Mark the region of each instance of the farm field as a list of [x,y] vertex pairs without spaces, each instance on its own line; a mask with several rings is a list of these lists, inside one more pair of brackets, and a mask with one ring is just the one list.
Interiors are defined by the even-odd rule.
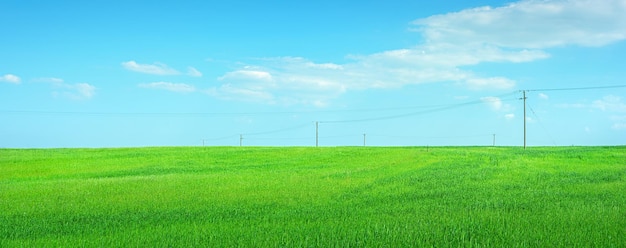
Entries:
[[75,149],[0,149],[0,247],[80,246],[133,247],[139,246],[162,247],[198,246],[223,247],[408,247],[425,246],[448,247],[470,246],[513,247],[626,247],[626,147],[532,147],[527,150],[515,147],[389,147],[153,147],[147,148]]

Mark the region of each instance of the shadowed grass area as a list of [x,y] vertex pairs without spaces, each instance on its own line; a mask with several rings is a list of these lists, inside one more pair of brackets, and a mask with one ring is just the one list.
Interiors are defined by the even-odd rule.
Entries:
[[0,149],[0,246],[225,246],[269,247],[308,246],[406,247],[411,246],[522,246],[539,247],[550,246],[573,247],[579,246],[626,247],[626,147],[535,147],[525,150],[508,147],[439,147],[427,149],[419,147],[340,147],[332,148],[276,147],[158,147],[153,148],[95,149]]

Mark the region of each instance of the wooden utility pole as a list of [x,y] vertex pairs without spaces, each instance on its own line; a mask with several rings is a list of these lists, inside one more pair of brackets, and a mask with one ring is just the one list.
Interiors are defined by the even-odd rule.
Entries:
[[496,134],[493,134],[493,145],[495,148],[496,144]]
[[526,90],[523,91],[523,96],[524,112],[523,116],[524,122],[523,127],[524,131],[523,134],[524,143],[523,145],[525,151],[527,145],[526,140],[527,131],[526,126],[526,121],[527,123],[526,116],[526,98],[527,100],[526,94]]
[[316,126],[316,147],[320,146],[319,145],[319,138],[318,140],[319,134],[319,122],[317,121],[315,122]]
[[366,135],[364,132],[363,137],[363,146],[366,146]]
[[244,135],[240,134],[240,148],[242,146],[243,136]]

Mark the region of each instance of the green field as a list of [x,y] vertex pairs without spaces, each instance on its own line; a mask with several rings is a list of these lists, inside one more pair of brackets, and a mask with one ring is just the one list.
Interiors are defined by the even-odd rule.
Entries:
[[445,247],[472,246],[503,247],[626,247],[626,147],[533,147],[527,150],[510,147],[385,147],[338,147],[334,148],[276,147],[166,147],[158,148],[84,149],[0,149],[0,247],[64,246],[119,247],[149,246],[153,247],[206,246],[215,247],[404,247],[427,246]]

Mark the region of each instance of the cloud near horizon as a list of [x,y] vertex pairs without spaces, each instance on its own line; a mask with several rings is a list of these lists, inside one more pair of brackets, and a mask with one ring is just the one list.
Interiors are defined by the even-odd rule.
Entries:
[[87,100],[93,98],[95,94],[97,88],[91,84],[85,83],[81,83],[71,84],[63,83],[61,79],[61,82],[54,82],[53,85],[55,89],[51,94],[55,97],[60,97],[67,98],[73,100]]
[[147,74],[160,75],[179,75],[180,72],[170,67],[165,64],[157,62],[153,64],[139,64],[132,60],[131,61],[123,62],[121,63],[124,68],[128,70]]
[[31,80],[32,82],[41,83],[48,83],[59,84],[64,82],[64,80],[60,78],[52,77],[41,77],[39,78],[35,78]]
[[621,97],[613,95],[607,95],[601,99],[593,101],[594,102],[590,105],[594,108],[599,109],[606,112],[622,112],[626,113],[626,104]]
[[622,97],[617,96],[613,95],[607,95],[601,99],[593,101],[591,105],[592,108],[600,110],[604,112],[610,113],[609,120],[613,123],[611,128],[618,131],[626,130],[626,104]]
[[187,74],[188,76],[195,77],[202,77],[203,74],[195,68],[193,67],[188,67]]
[[155,82],[151,83],[139,84],[138,86],[142,88],[155,89],[165,90],[174,92],[185,93],[195,92],[197,90],[194,86],[182,83],[160,82]]
[[6,74],[2,76],[0,76],[0,82],[4,82],[16,84],[20,84],[21,82],[21,78],[15,75],[11,74]]
[[96,93],[97,88],[95,86],[88,83],[66,83],[64,79],[55,77],[41,77],[39,78],[35,78],[30,80],[30,82],[45,84],[49,85],[52,89],[51,93],[53,97],[58,98],[64,98],[72,100],[88,100],[94,97]]
[[613,122],[612,128],[619,131],[626,130],[626,103],[622,97],[614,95],[606,95],[600,99],[594,100],[590,102],[582,103],[566,103],[556,104],[555,106],[566,109],[577,109],[598,110],[602,112],[607,114],[608,119]]
[[[121,64],[125,69],[136,72],[147,74],[166,76],[167,75],[181,75],[181,72],[162,63],[156,62],[152,64],[140,64],[133,60],[129,61],[123,62]],[[203,73],[193,67],[189,66],[185,75],[192,77],[202,77]]]

